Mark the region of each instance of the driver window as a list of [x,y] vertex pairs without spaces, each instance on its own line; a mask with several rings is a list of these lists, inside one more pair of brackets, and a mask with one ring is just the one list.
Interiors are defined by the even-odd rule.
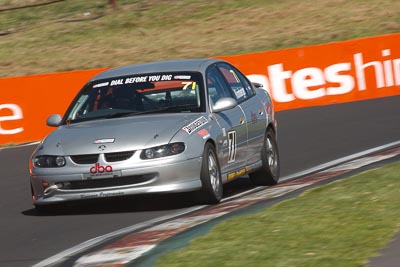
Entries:
[[250,85],[240,72],[239,72],[231,66],[229,65],[224,63],[220,63],[218,66],[219,69],[224,76],[226,80],[229,84],[234,94],[235,98],[239,103],[254,95],[254,93],[251,86]]
[[220,72],[217,70],[215,66],[211,66],[207,71],[207,87],[209,96],[212,102],[215,103],[221,98],[226,97],[232,97],[232,95],[226,84],[223,77],[222,77]]

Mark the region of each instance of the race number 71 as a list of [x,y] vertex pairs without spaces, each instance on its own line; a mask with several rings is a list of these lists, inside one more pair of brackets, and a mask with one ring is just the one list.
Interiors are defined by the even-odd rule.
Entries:
[[183,82],[181,83],[185,86],[183,86],[183,90],[185,90],[189,88],[190,86],[192,90],[196,89],[196,82],[189,81],[187,82]]

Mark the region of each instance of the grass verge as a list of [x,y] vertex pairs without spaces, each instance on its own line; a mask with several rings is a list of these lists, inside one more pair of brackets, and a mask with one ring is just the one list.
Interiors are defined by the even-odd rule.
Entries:
[[0,149],[4,148],[13,147],[17,145],[13,143],[12,143],[7,143],[3,144],[0,144]]
[[[331,42],[390,33],[400,32],[400,0],[377,1],[371,0],[354,1],[334,0],[305,0],[301,1],[291,0],[269,1],[263,0],[221,0],[217,1],[187,0],[176,1],[166,0],[118,0],[119,8],[113,11],[105,0],[67,0],[48,5],[0,12],[0,77],[13,76],[71,70],[110,67],[167,59],[209,57],[219,55],[228,55],[270,50]],[[47,2],[43,0],[0,0],[0,6],[8,7]]]
[[355,176],[307,191],[297,198],[284,201],[270,208],[254,214],[236,217],[220,223],[204,236],[192,240],[189,246],[165,255],[158,261],[157,266],[170,267],[185,266],[278,266],[363,266],[371,256],[376,255],[376,251],[384,247],[400,228],[400,163],[395,163],[381,168],[368,171]]

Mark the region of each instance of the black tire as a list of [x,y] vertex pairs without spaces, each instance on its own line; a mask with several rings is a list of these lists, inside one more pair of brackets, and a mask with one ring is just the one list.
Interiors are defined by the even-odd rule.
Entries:
[[218,158],[214,146],[210,143],[206,143],[204,148],[203,155],[200,177],[202,184],[202,188],[200,192],[198,192],[198,200],[203,204],[214,204],[219,203],[222,198],[223,192],[223,188]]
[[276,140],[275,133],[269,128],[266,133],[264,138],[264,142],[261,153],[262,167],[258,170],[254,172],[249,174],[250,179],[254,185],[273,185],[277,184],[279,180],[280,170],[279,152]]

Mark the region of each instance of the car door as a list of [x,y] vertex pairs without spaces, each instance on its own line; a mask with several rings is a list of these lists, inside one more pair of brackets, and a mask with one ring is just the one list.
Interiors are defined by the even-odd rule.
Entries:
[[242,73],[232,66],[226,63],[219,63],[218,68],[221,72],[228,83],[233,94],[244,114],[247,130],[248,149],[247,150],[247,165],[254,163],[260,159],[260,148],[263,143],[267,120],[266,119],[265,109],[258,97],[256,97],[254,89]]
[[[220,164],[221,172],[225,174],[228,173],[232,173],[244,168],[246,164],[247,152],[247,129],[245,121],[245,117],[241,107],[237,106],[231,109],[215,113],[213,115],[217,122],[221,126],[222,134],[218,141]],[[207,80],[207,87],[209,98],[211,105],[217,102],[220,98],[227,97],[233,98],[232,93],[227,84],[220,71],[214,65],[208,68],[206,76]],[[235,175],[228,175],[228,179],[233,177]]]

